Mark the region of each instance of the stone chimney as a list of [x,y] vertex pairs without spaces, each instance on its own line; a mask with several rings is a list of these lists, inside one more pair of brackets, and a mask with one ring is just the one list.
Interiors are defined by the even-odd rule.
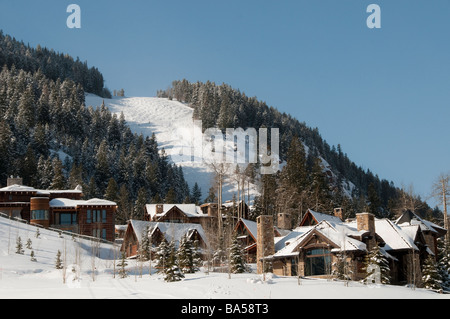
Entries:
[[274,229],[273,220],[272,216],[259,216],[257,219],[257,273],[260,274],[264,273],[264,265],[262,259],[264,257],[273,255],[275,253],[274,240]]
[[369,251],[376,245],[375,232],[375,217],[373,214],[367,213],[356,214],[357,226],[357,230],[360,231],[365,231],[369,232],[369,236],[365,237],[366,241],[365,239],[364,241],[366,244]]
[[23,179],[19,177],[14,178],[12,175],[11,177],[7,179],[7,186],[18,185],[22,186],[23,184]]
[[162,214],[163,212],[163,205],[161,204],[157,204],[156,207],[156,214]]
[[334,216],[340,218],[342,222],[344,220],[343,215],[343,209],[341,208],[335,208],[334,211]]
[[292,228],[291,215],[287,213],[279,213],[277,217],[278,217],[278,219],[277,224],[278,228],[285,230],[291,230]]

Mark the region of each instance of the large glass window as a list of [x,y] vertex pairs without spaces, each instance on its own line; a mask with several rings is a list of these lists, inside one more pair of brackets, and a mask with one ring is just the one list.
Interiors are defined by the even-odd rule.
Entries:
[[68,225],[77,224],[77,216],[76,214],[66,213],[60,213],[60,225]]
[[318,249],[311,249],[306,252],[305,269],[305,276],[314,276],[325,275],[330,274],[331,268],[331,255],[329,250],[320,248]]
[[35,210],[31,211],[31,220],[48,220],[49,218],[48,210]]

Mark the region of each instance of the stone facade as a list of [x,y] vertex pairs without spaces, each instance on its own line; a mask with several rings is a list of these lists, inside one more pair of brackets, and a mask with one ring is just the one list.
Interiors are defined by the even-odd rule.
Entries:
[[263,258],[269,256],[273,255],[275,252],[274,237],[274,233],[273,216],[259,216],[257,219],[257,273],[261,275],[264,271],[264,263]]

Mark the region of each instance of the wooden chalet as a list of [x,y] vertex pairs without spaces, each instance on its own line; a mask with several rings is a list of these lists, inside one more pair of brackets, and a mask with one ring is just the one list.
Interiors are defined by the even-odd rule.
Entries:
[[121,251],[126,253],[127,258],[137,256],[143,237],[147,232],[151,243],[152,247],[156,247],[160,245],[162,241],[169,242],[174,241],[177,247],[182,237],[186,235],[189,240],[198,241],[199,247],[203,249],[207,248],[209,246],[207,238],[202,226],[198,224],[184,223],[176,223],[156,222],[129,220],[127,228],[123,240]]
[[274,238],[275,244],[274,254],[266,258],[272,262],[274,273],[281,276],[324,277],[331,277],[336,261],[344,255],[349,267],[349,272],[353,280],[360,280],[364,278],[363,264],[364,258],[371,249],[377,245],[388,260],[390,264],[392,283],[402,284],[413,283],[420,286],[421,276],[421,266],[427,257],[436,254],[436,243],[438,238],[445,235],[446,230],[439,226],[424,220],[410,212],[406,212],[396,221],[391,221],[387,219],[377,219],[371,214],[365,213],[357,214],[356,219],[344,221],[340,220],[341,215],[335,216],[320,213],[309,210],[303,218],[299,226],[285,236]]

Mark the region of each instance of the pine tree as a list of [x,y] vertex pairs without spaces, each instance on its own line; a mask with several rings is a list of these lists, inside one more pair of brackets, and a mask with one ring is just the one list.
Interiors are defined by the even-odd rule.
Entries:
[[59,249],[57,252],[55,264],[55,268],[59,270],[64,268],[63,267],[63,266],[61,258],[61,252]]
[[158,247],[157,251],[156,252],[156,266],[154,266],[158,269],[158,273],[165,273],[166,266],[168,265],[168,261],[170,254],[169,246],[165,240],[163,240]]
[[422,268],[422,279],[424,288],[434,290],[441,290],[442,288],[442,282],[441,278],[439,274],[437,262],[435,260],[433,256],[429,255],[427,259],[426,259]]
[[179,250],[178,248],[177,254],[178,262],[182,272],[186,274],[187,273],[195,273],[198,269],[196,266],[194,258],[195,258],[195,249],[191,240],[188,239],[186,235],[184,235],[181,240],[180,243]]
[[234,273],[243,273],[247,271],[247,266],[245,262],[244,252],[243,251],[240,243],[236,236],[234,236],[233,239],[231,246],[229,249],[230,251],[230,262],[231,272]]
[[119,277],[123,279],[128,277],[128,272],[126,269],[127,264],[126,259],[125,252],[122,252],[121,259],[117,265],[119,268],[119,272],[118,270]]
[[[377,245],[368,253],[365,259],[364,264],[364,271],[366,271],[367,275],[363,282],[371,284],[376,282],[379,279],[381,284],[390,284],[390,270],[389,263],[386,257],[382,253],[378,245]],[[378,278],[374,278],[376,276],[381,276]]]
[[142,237],[142,239],[140,247],[140,253],[142,260],[146,261],[151,259],[151,243],[149,235],[150,229],[148,225],[143,232]]
[[335,263],[332,264],[333,268],[332,275],[338,279],[339,280],[351,280],[352,276],[351,277],[352,273],[351,269],[350,264],[347,260],[346,256],[344,252],[340,252],[336,254],[336,259]]
[[32,262],[36,262],[37,260],[35,256],[35,254],[33,250],[32,250],[30,254],[30,259]]
[[450,289],[450,251],[449,247],[446,243],[445,239],[440,238],[439,240],[438,238],[438,269],[442,283],[442,286],[444,290],[449,291]]
[[22,241],[20,236],[19,236],[16,241],[16,254],[22,254],[23,256],[24,252]]
[[52,182],[50,186],[51,189],[56,190],[61,190],[65,188],[65,182],[66,184],[65,178],[63,172],[63,167],[62,162],[58,159],[60,158],[55,158],[52,162],[54,177]]
[[32,242],[30,238],[27,239],[26,248],[28,249],[32,249]]
[[164,275],[164,279],[166,282],[170,282],[181,281],[184,276],[181,270],[180,269],[177,258],[177,255],[175,247],[175,241],[171,241],[168,246],[169,254],[165,267]]
[[193,187],[191,197],[190,195],[191,202],[197,205],[199,205],[201,200],[202,194],[201,188],[199,187],[197,182],[196,182]]

